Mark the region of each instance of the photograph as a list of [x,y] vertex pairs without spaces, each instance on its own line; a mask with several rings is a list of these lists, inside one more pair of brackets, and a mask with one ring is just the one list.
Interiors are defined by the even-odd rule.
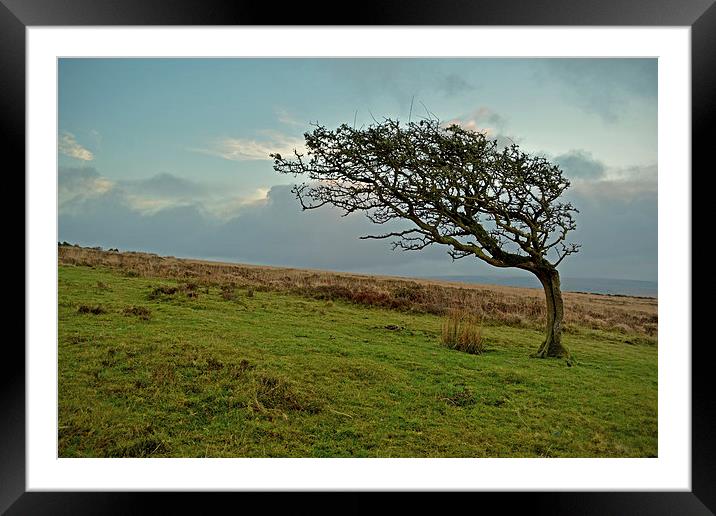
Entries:
[[659,212],[659,57],[61,57],[57,57],[57,141],[57,458],[659,458]]
[[293,512],[366,513],[390,493],[406,493],[403,510],[423,509],[425,496],[458,493],[475,511],[496,500],[502,510],[539,515],[716,514],[713,402],[708,342],[695,331],[704,322],[700,268],[703,218],[694,215],[713,156],[716,26],[716,0],[546,0],[538,2],[369,2],[347,14],[329,2],[284,6],[216,0],[135,1],[91,0],[0,0],[0,129],[5,150],[8,192],[24,198],[24,246],[14,243],[7,255],[24,270],[24,296],[12,298],[24,309],[24,343],[7,340],[0,391],[0,515],[145,513],[154,499],[168,512],[213,512],[229,504],[286,503]]

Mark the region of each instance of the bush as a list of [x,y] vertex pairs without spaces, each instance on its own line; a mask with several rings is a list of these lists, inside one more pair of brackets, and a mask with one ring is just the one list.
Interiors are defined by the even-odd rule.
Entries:
[[441,336],[441,343],[448,348],[472,354],[482,354],[484,351],[484,346],[482,338],[482,329],[481,318],[478,318],[475,314],[461,310],[451,310],[445,318],[443,322]]

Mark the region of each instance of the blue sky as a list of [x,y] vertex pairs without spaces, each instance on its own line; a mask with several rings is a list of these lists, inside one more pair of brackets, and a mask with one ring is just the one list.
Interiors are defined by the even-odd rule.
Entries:
[[311,121],[333,126],[343,123],[370,124],[372,116],[408,119],[413,98],[412,117],[425,116],[427,108],[441,119],[519,143],[526,151],[542,154],[559,163],[574,183],[568,194],[580,211],[573,240],[583,244],[582,252],[567,259],[559,268],[569,276],[657,280],[657,64],[655,59],[60,59],[59,64],[59,239],[88,245],[140,249],[172,255],[229,259],[234,261],[393,274],[490,274],[496,271],[476,260],[452,262],[443,249],[434,247],[423,253],[391,252],[387,242],[358,241],[357,237],[372,230],[361,216],[340,219],[331,208],[302,214],[286,189],[293,179],[274,172],[268,153],[299,147]]

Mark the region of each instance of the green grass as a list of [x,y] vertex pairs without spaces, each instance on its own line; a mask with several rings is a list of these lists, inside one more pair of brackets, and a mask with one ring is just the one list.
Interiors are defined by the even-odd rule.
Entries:
[[59,456],[64,457],[286,457],[649,457],[657,455],[657,346],[642,343],[632,335],[580,329],[563,335],[578,364],[570,368],[563,360],[529,358],[540,344],[541,332],[518,327],[484,326],[485,354],[475,356],[440,346],[441,318],[260,291],[251,296],[238,287],[232,299],[225,299],[219,286],[198,287],[194,298],[181,288],[174,294],[151,294],[158,285],[182,286],[172,280],[129,277],[119,272],[85,267],[59,266]]

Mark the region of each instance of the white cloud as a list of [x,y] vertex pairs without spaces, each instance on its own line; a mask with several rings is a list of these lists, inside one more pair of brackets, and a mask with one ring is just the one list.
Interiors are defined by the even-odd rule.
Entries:
[[237,161],[260,160],[271,160],[270,154],[277,153],[284,155],[292,155],[294,150],[305,152],[304,139],[290,136],[274,131],[261,131],[262,138],[224,138],[219,140],[211,147],[207,149],[198,148],[190,150],[220,157],[227,160]]
[[167,173],[158,174],[145,179],[133,180],[113,181],[101,175],[92,167],[74,168],[60,167],[58,172],[59,198],[60,213],[77,213],[82,211],[85,203],[102,199],[118,203],[140,215],[151,215],[165,210],[186,207],[194,207],[206,216],[208,220],[225,221],[236,216],[247,208],[266,203],[269,191],[269,187],[260,187],[253,190],[239,189],[223,184],[209,184],[199,183]]
[[298,120],[293,114],[289,113],[286,109],[280,108],[276,108],[275,111],[278,121],[284,124],[294,126],[305,126],[306,124]]
[[135,210],[143,215],[155,213],[163,209],[183,205],[171,199],[164,199],[148,198],[137,195],[126,194],[124,197],[128,206]]
[[627,201],[633,201],[637,199],[656,197],[658,193],[658,165],[635,166],[623,168],[607,168],[604,177],[597,180],[581,179],[573,180],[571,189],[573,193],[587,197]]
[[83,161],[92,161],[94,157],[93,153],[78,143],[75,136],[71,133],[67,132],[63,132],[59,140],[59,152],[69,157]]
[[453,125],[457,125],[464,129],[484,134],[488,139],[496,141],[499,147],[505,147],[513,144],[517,144],[521,143],[522,139],[511,135],[506,132],[507,120],[500,114],[487,107],[483,106],[476,109],[471,112],[446,121],[441,124],[444,128]]
[[483,132],[490,137],[503,131],[507,121],[502,116],[488,108],[483,106],[465,115],[460,116],[444,122],[443,126],[458,125],[462,128],[478,132]]
[[581,149],[573,149],[556,156],[546,152],[538,153],[559,166],[571,183],[569,193],[588,198],[625,202],[656,197],[658,190],[658,164],[643,164],[624,167],[609,166],[604,162],[594,156],[591,152]]
[[561,167],[567,177],[577,180],[596,180],[604,177],[606,166],[600,161],[593,157],[591,153],[582,149],[573,149],[556,157],[552,160]]
[[205,203],[203,206],[206,212],[220,220],[226,221],[235,217],[248,208],[254,207],[265,204],[268,200],[268,196],[270,189],[265,187],[258,188],[246,195],[238,195],[216,199],[211,204]]
[[104,177],[100,176],[94,168],[84,167],[86,168],[59,168],[58,192],[59,210],[64,211],[74,203],[104,195],[114,188],[115,184],[110,180]]

